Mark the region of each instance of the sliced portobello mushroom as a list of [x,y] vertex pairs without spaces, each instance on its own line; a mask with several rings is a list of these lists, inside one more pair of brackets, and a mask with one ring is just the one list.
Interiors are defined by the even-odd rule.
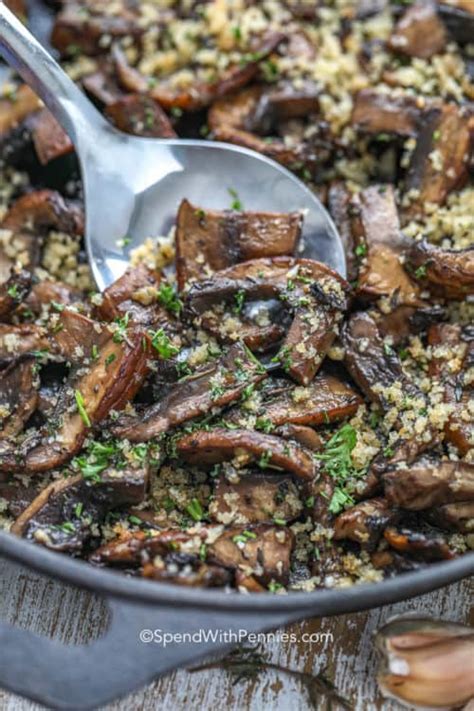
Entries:
[[274,434],[285,439],[291,440],[309,450],[317,452],[322,450],[324,446],[324,442],[322,438],[315,430],[308,426],[288,423],[276,427],[273,431]]
[[247,528],[243,527],[234,527],[227,529],[212,543],[207,548],[207,561],[235,571],[239,570],[247,576],[253,577],[261,584],[268,585],[272,580],[284,585],[288,583],[289,578],[291,553],[294,545],[294,535],[290,529],[262,524]]
[[176,233],[176,263],[178,286],[181,291],[192,280],[201,279],[206,270],[219,271],[240,262],[262,257],[269,257],[293,254],[300,236],[303,219],[301,213],[294,212],[289,214],[244,212],[237,210],[215,211],[198,208],[185,199],[181,203],[178,213]]
[[385,498],[375,498],[359,503],[340,514],[334,521],[334,540],[352,540],[372,550],[376,547],[386,527],[396,522],[399,517],[397,511]]
[[455,555],[447,543],[443,536],[431,531],[428,533],[403,527],[399,528],[391,527],[387,527],[384,532],[384,538],[390,547],[401,553],[417,559],[423,560],[427,562],[450,559],[455,557]]
[[378,299],[383,296],[389,299],[393,309],[398,305],[421,307],[426,303],[419,297],[421,289],[404,268],[402,258],[410,242],[401,232],[393,185],[380,185],[367,188],[354,197],[351,203],[352,227],[356,245],[356,253],[361,254],[357,290],[357,295],[364,299]]
[[108,511],[118,506],[141,503],[145,497],[148,485],[148,469],[136,469],[130,468],[118,471],[114,469],[102,472],[100,482],[94,482],[86,479],[81,475],[71,476],[56,480],[41,491],[38,495],[16,520],[11,529],[13,533],[57,551],[79,554],[92,534],[92,527],[100,523]]
[[213,101],[240,89],[248,84],[257,76],[261,62],[267,58],[278,46],[284,38],[283,34],[275,32],[269,32],[265,35],[255,40],[250,50],[252,60],[232,64],[228,67],[212,82],[197,81],[186,90],[178,90],[171,84],[165,81],[161,82],[150,91],[150,95],[155,99],[166,109],[177,108],[194,111],[209,106]]
[[106,106],[105,115],[118,129],[130,134],[144,137],[173,138],[177,135],[166,113],[156,101],[149,97],[141,94],[132,94],[119,98]]
[[19,270],[12,270],[11,274],[7,280],[2,284],[0,284],[0,321],[5,321],[10,319],[12,313],[21,302],[27,297],[32,285],[32,276],[30,272],[21,269]]
[[32,135],[34,147],[39,161],[42,165],[46,165],[57,158],[71,153],[75,150],[71,140],[51,113],[47,109],[43,109],[34,119]]
[[[275,123],[275,113],[268,122],[268,114],[271,104],[271,99],[267,100],[267,95],[272,96],[273,91],[261,86],[253,86],[215,101],[208,112],[208,124],[214,137],[219,140],[247,147],[271,158],[293,170],[299,171],[307,169],[313,171],[317,165],[325,163],[334,152],[334,142],[326,123],[315,120],[309,132],[301,122],[294,126],[293,119],[281,120],[278,125],[280,135],[275,135],[275,131],[270,135],[261,135],[262,130],[272,130],[268,123]],[[293,106],[301,106],[301,97],[296,94]],[[313,89],[309,96],[312,103],[316,96]],[[289,105],[289,97],[286,98],[287,114],[290,110]]]
[[293,83],[289,82],[280,83],[262,93],[253,113],[246,118],[246,127],[250,132],[262,135],[278,135],[280,124],[292,119],[306,118],[317,113],[319,106],[318,100],[321,88],[314,82],[307,80],[296,88]]
[[473,501],[461,502],[446,504],[430,510],[428,513],[429,520],[437,526],[450,531],[456,531],[466,534],[472,534],[474,531],[474,499]]
[[26,84],[22,84],[9,95],[11,96],[0,99],[0,138],[4,139],[29,116],[41,110],[43,104],[37,95]]
[[362,89],[355,96],[351,122],[356,130],[370,135],[384,134],[407,137],[417,137],[422,111],[418,100],[410,94],[397,94],[381,92],[374,89]]
[[109,51],[109,44],[102,41],[103,36],[109,37],[113,40],[128,38],[136,42],[144,32],[144,28],[139,21],[138,7],[132,3],[121,0],[117,12],[111,13],[106,11],[107,3],[103,2],[98,3],[88,0],[86,3],[79,2],[66,2],[56,16],[51,37],[51,44],[65,57],[69,57],[79,50],[85,55],[99,55]]
[[389,502],[402,508],[414,511],[425,510],[451,503],[462,502],[469,502],[474,500],[474,465],[463,461],[436,460],[428,458],[423,458],[404,468],[394,468],[386,470],[383,475],[383,480],[385,495]]
[[[342,333],[342,340],[345,350],[345,365],[356,383],[370,401],[378,404],[385,413],[393,406],[397,407],[398,413],[395,425],[400,435],[393,452],[388,455],[390,462],[406,461],[411,462],[423,451],[432,446],[436,435],[427,418],[420,420],[420,426],[416,432],[411,417],[405,423],[405,413],[417,413],[428,406],[427,397],[404,371],[397,353],[383,341],[376,322],[368,312],[359,312],[353,314],[345,324]],[[378,472],[387,466],[387,459],[381,455],[374,464]],[[392,388],[400,391],[400,397],[393,400]]]
[[101,296],[100,304],[96,307],[95,312],[98,318],[107,321],[113,321],[126,315],[131,323],[136,323],[151,327],[163,320],[164,316],[158,302],[158,291],[161,279],[160,275],[143,264],[128,268],[122,276],[105,289]]
[[288,424],[309,425],[315,426],[338,421],[355,414],[362,400],[353,388],[335,376],[320,372],[311,384],[304,388],[287,383],[285,388],[279,388],[273,398],[271,388],[264,389],[261,416],[265,422],[269,421],[272,425],[277,426]]
[[358,274],[358,260],[354,250],[356,246],[352,228],[352,194],[344,183],[339,181],[336,181],[331,184],[328,194],[328,208],[332,218],[338,230],[344,249],[346,259],[347,273],[347,278],[350,283],[356,281]]
[[176,443],[176,452],[179,457],[188,463],[199,466],[206,466],[234,459],[241,466],[246,466],[255,460],[263,469],[274,468],[292,473],[296,477],[303,480],[312,480],[316,475],[318,468],[316,463],[311,454],[300,447],[290,443],[276,436],[248,430],[217,428],[208,431],[204,430],[197,430],[179,439]]
[[33,284],[29,294],[19,310],[39,316],[43,313],[44,309],[51,307],[52,302],[66,306],[76,305],[80,307],[82,312],[87,312],[89,307],[83,302],[84,296],[83,292],[76,288],[62,282],[47,280],[43,280]]
[[38,388],[39,382],[35,370],[35,358],[23,359],[12,363],[0,372],[0,439],[13,437],[22,431],[26,423],[35,410],[38,402]]
[[250,473],[241,477],[238,482],[229,482],[225,475],[220,475],[216,483],[213,499],[209,507],[209,513],[212,521],[226,525],[232,524],[243,525],[257,523],[271,523],[276,519],[287,522],[295,520],[300,514],[303,508],[298,489],[291,477],[284,474]]
[[394,51],[403,55],[425,59],[429,59],[435,55],[441,53],[446,49],[447,39],[445,27],[437,12],[437,0],[418,0],[407,8],[397,23],[389,39],[389,47]]
[[442,249],[424,240],[418,242],[414,242],[408,254],[409,263],[422,284],[432,287],[440,293],[450,299],[462,299],[469,295],[474,294],[474,248],[469,248],[462,250],[452,250]]
[[47,354],[50,349],[50,343],[47,331],[44,327],[33,324],[23,324],[17,325],[0,323],[0,366],[8,365],[22,356]]
[[408,220],[422,212],[426,203],[443,204],[451,191],[462,188],[468,178],[468,164],[471,147],[470,114],[469,108],[450,103],[429,109],[424,115],[423,125],[420,129],[415,149],[409,166],[405,185],[406,197],[410,199],[410,205],[405,211],[405,219]]
[[156,437],[174,427],[222,408],[239,399],[246,388],[259,382],[266,377],[266,371],[244,346],[238,343],[233,346],[219,359],[178,382],[171,391],[155,404],[147,408],[137,416],[124,416],[111,425],[112,432],[118,436],[126,438],[134,442],[147,441]]
[[69,460],[78,452],[91,428],[103,420],[113,410],[118,411],[135,395],[144,380],[147,370],[148,347],[143,332],[130,330],[125,340],[119,341],[112,335],[99,350],[97,357],[90,365],[80,367],[73,371],[63,389],[52,418],[43,431],[36,432],[19,446],[15,444],[0,447],[0,472],[24,472],[33,474],[57,468]]
[[447,0],[443,1],[438,1],[438,12],[450,35],[456,42],[462,45],[471,43],[474,32],[474,9],[471,0]]
[[338,274],[325,265],[312,260],[276,257],[271,259],[255,259],[218,272],[210,279],[192,285],[186,297],[187,306],[191,315],[197,316],[210,311],[202,325],[214,335],[222,334],[222,314],[212,313],[212,305],[231,300],[235,304],[236,295],[240,295],[243,300],[277,298],[294,313],[294,318],[276,358],[288,374],[301,385],[308,385],[313,379],[336,336],[343,312],[347,309],[349,286]]

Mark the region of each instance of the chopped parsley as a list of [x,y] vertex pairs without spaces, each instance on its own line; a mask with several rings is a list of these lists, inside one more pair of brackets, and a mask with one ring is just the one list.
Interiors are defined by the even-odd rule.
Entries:
[[128,311],[124,316],[115,320],[116,328],[113,335],[113,340],[116,344],[122,342],[125,338],[130,316]]
[[7,289],[7,293],[11,298],[15,299],[19,297],[19,291],[18,286],[19,285],[15,284],[13,285]]
[[228,188],[228,192],[232,199],[231,206],[231,210],[242,211],[243,209],[243,205],[236,190],[232,188]]
[[235,305],[233,309],[234,313],[236,314],[240,314],[243,308],[245,301],[245,292],[242,290],[238,290],[234,296]]
[[356,445],[357,441],[357,434],[355,429],[350,424],[346,424],[339,429],[329,440],[325,446],[325,451],[321,454],[315,455],[316,458],[324,462],[326,472],[334,479],[337,484],[335,488],[329,504],[329,511],[335,515],[344,509],[346,505],[352,504],[354,502],[349,490],[351,485],[350,478],[357,477],[360,473],[355,468],[352,461],[352,452]]
[[82,394],[79,390],[75,390],[75,399],[78,411],[81,418],[86,427],[91,427],[91,421],[85,407],[85,402]]
[[202,520],[204,513],[203,508],[197,498],[193,498],[191,502],[186,506],[186,512],[190,515],[193,520],[197,522]]
[[422,265],[416,269],[414,273],[416,278],[420,279],[426,276],[427,270],[426,266],[424,265]]
[[179,348],[173,345],[162,327],[155,332],[150,333],[151,342],[154,349],[159,353],[160,357],[166,360],[171,358],[179,352]]
[[172,313],[178,315],[181,310],[183,305],[176,292],[175,288],[170,283],[162,283],[157,293],[157,298],[159,303]]

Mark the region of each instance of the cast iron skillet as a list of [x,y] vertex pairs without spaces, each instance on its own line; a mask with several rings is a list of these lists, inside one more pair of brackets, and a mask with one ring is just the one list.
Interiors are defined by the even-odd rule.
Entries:
[[[220,653],[243,641],[245,633],[269,630],[304,618],[353,612],[391,603],[428,592],[474,573],[474,553],[379,583],[342,589],[280,595],[263,594],[245,595],[205,589],[192,589],[127,577],[121,574],[95,568],[86,562],[62,556],[0,531],[0,554],[37,571],[104,596],[109,604],[111,620],[105,636],[88,645],[72,647],[0,622],[0,686],[56,709],[86,709],[95,708],[131,691],[180,666],[189,665],[210,654]],[[40,0],[33,0],[30,13],[32,30],[45,42],[49,34],[51,13]],[[158,641],[166,633],[188,633],[185,643],[176,641],[164,648]],[[227,636],[214,641],[201,636],[207,630],[227,632]],[[140,639],[140,630],[156,631],[155,642],[144,643]]]

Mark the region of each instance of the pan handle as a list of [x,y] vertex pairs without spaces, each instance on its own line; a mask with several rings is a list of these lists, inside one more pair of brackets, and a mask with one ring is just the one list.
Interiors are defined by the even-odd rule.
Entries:
[[271,615],[246,613],[235,616],[230,613],[190,608],[137,604],[109,599],[111,622],[104,636],[90,644],[78,646],[69,646],[5,623],[0,623],[0,647],[3,651],[0,666],[0,686],[51,708],[80,710],[97,708],[150,682],[156,677],[214,654],[224,652],[245,641],[245,633],[262,631],[278,627],[303,617],[305,613],[275,613]]

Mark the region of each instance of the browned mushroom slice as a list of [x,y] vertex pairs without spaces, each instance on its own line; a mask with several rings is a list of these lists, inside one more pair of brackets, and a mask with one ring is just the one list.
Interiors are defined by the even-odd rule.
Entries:
[[145,497],[148,484],[148,471],[144,469],[134,469],[130,467],[119,471],[113,469],[102,472],[100,482],[94,482],[84,479],[82,475],[66,477],[55,481],[45,488],[20,515],[12,526],[12,532],[54,550],[78,554],[92,534],[92,526],[97,525],[109,510],[115,507],[127,504],[140,504]]
[[272,399],[270,391],[269,398],[264,401],[264,410],[262,416],[276,426],[290,423],[304,425],[319,425],[331,422],[335,422],[354,415],[362,401],[359,395],[348,385],[334,376],[323,373],[319,373],[311,384],[305,388],[288,385],[285,390]]
[[368,547],[373,548],[378,542],[385,528],[396,521],[398,517],[397,513],[384,498],[375,498],[357,504],[339,515],[334,522],[334,536],[335,540],[349,539]]
[[320,92],[320,87],[313,82],[307,81],[297,88],[290,82],[282,84],[264,92],[260,97],[253,113],[246,118],[246,129],[252,132],[263,135],[275,135],[281,122],[296,118],[305,118],[310,114],[315,114],[318,109],[318,99]]
[[421,115],[421,110],[416,99],[410,95],[394,95],[390,93],[385,93],[371,89],[363,89],[356,94],[351,122],[356,129],[362,132],[370,134],[394,134],[398,136],[416,136]]
[[352,194],[343,182],[333,182],[330,187],[328,195],[328,206],[331,216],[334,221],[343,244],[346,259],[347,273],[347,278],[350,283],[354,282],[357,278],[358,274],[358,260],[354,250],[356,246],[352,229],[352,218],[351,214],[352,208],[351,202],[352,198]]
[[176,235],[176,259],[178,286],[181,291],[189,280],[202,278],[203,271],[207,267],[214,271],[221,270],[236,263],[258,258],[293,254],[301,232],[302,218],[301,213],[256,213],[231,210],[224,211],[204,210],[193,205],[187,200],[183,200],[178,213]]
[[470,353],[469,344],[464,340],[460,326],[453,324],[442,323],[431,326],[428,332],[428,343],[432,348],[432,353],[429,365],[429,375],[441,383],[444,388],[444,402],[453,407],[454,411],[450,415],[444,429],[446,440],[457,448],[461,456],[465,456],[474,446],[474,418],[467,417],[469,400],[472,396],[468,389],[464,391],[460,381],[463,373],[469,369],[469,357]]
[[25,118],[41,109],[42,104],[38,96],[26,85],[22,85],[13,92],[10,97],[0,99],[0,136],[2,137],[6,135],[24,121]]
[[391,502],[402,508],[415,511],[428,509],[450,503],[470,501],[474,500],[474,465],[461,461],[437,461],[429,459],[421,459],[408,467],[390,469],[383,474],[384,489],[386,498]]
[[[146,532],[142,531],[130,531],[122,529],[118,536],[94,551],[89,559],[92,563],[132,567],[148,561],[156,555],[164,555],[168,552],[180,550],[181,544],[187,543],[194,537],[191,533],[178,529],[156,530],[150,529]],[[204,529],[195,537],[199,540],[205,540],[209,529]]]
[[111,334],[107,327],[90,318],[65,307],[54,319],[49,322],[48,326],[51,355],[64,359],[72,363],[80,363],[87,359],[92,360],[98,356],[99,350],[110,338]]
[[7,281],[0,285],[0,321],[6,320],[14,309],[24,300],[31,288],[32,282],[32,277],[30,273],[24,270],[13,271],[11,275]]
[[442,1],[438,1],[438,12],[450,35],[460,44],[467,44],[471,42],[474,32],[474,8],[471,0],[446,0]]
[[65,56],[72,55],[80,49],[82,53],[90,55],[100,54],[108,51],[109,45],[102,42],[102,37],[106,36],[113,39],[126,38],[136,39],[144,32],[144,28],[140,25],[138,12],[133,11],[133,4],[122,0],[116,9],[120,11],[112,13],[107,12],[107,1],[103,0],[93,2],[89,0],[85,5],[81,2],[67,2],[56,17],[51,38],[52,44]]
[[394,384],[400,384],[405,395],[413,398],[419,396],[420,392],[416,386],[403,371],[398,355],[390,348],[386,348],[374,319],[366,312],[359,312],[352,315],[343,330],[342,339],[345,350],[345,364],[354,380],[364,393],[371,401],[381,405],[383,409],[388,409],[390,404],[383,391]]
[[446,250],[435,246],[424,240],[420,242],[414,242],[409,252],[408,258],[413,269],[422,282],[439,289],[441,293],[452,299],[458,298],[463,299],[469,294],[474,294],[474,247],[462,250]]
[[213,543],[208,546],[207,561],[234,570],[239,570],[247,575],[255,577],[257,581],[267,585],[273,580],[284,585],[289,581],[290,559],[294,543],[294,535],[289,529],[273,527],[264,524],[260,524],[249,528],[239,527],[228,529]]
[[372,299],[388,297],[394,306],[402,304],[406,306],[422,306],[424,302],[420,299],[420,288],[405,270],[401,260],[402,254],[407,247],[408,241],[401,233],[393,186],[370,186],[352,199],[353,230],[358,246],[355,253],[361,252],[362,260],[360,265],[357,292],[361,297]]
[[167,115],[158,103],[149,97],[138,94],[133,94],[118,99],[112,103],[108,104],[105,111],[105,116],[111,120],[115,126],[124,132],[139,136],[148,137],[173,138],[176,134]]
[[209,110],[208,123],[214,137],[218,140],[228,142],[249,148],[269,157],[292,169],[304,168],[305,166],[312,167],[328,155],[328,148],[327,141],[323,141],[322,157],[318,155],[318,143],[312,144],[308,141],[287,142],[283,139],[275,136],[267,138],[252,132],[249,128],[262,96],[265,92],[265,87],[252,86],[230,96],[215,101]]
[[124,97],[124,93],[119,86],[115,73],[115,69],[110,61],[104,60],[98,62],[99,67],[97,71],[82,78],[82,86],[88,94],[102,106],[107,106],[114,103],[119,99]]
[[0,372],[0,439],[14,436],[22,431],[25,424],[36,408],[38,397],[38,384],[35,373],[34,365],[35,359],[28,359],[12,364]]
[[316,476],[317,467],[312,455],[301,448],[281,439],[277,436],[246,430],[216,428],[208,431],[196,431],[186,435],[178,440],[176,444],[176,451],[179,457],[192,464],[200,466],[204,466],[234,459],[242,466],[256,460],[262,468],[275,468],[287,471],[304,480],[311,480]]
[[46,328],[32,324],[11,325],[9,324],[0,324],[0,364],[7,364],[23,355],[32,354],[49,353],[50,345]]
[[424,560],[429,562],[454,558],[455,555],[443,537],[434,533],[426,534],[420,531],[415,531],[405,528],[397,529],[393,527],[385,528],[384,537],[388,544],[397,551],[418,559]]
[[[384,343],[374,319],[366,312],[360,312],[352,315],[343,330],[342,339],[345,350],[345,365],[357,384],[368,398],[379,405],[386,412],[396,403],[398,414],[395,426],[401,435],[396,444],[394,453],[390,458],[390,462],[412,461],[423,451],[431,446],[436,435],[427,417],[419,421],[416,433],[413,427],[413,418],[418,419],[417,413],[428,407],[427,398],[408,375],[403,371],[399,357],[391,347]],[[377,462],[377,469],[386,467],[386,460],[381,457]]]
[[76,288],[61,282],[46,280],[42,280],[32,286],[31,290],[23,305],[29,311],[36,315],[40,315],[45,307],[50,307],[52,302],[66,306],[78,304],[83,297],[83,292]]
[[153,580],[191,587],[223,587],[232,583],[232,576],[229,571],[218,565],[210,565],[201,561],[195,556],[185,556],[177,554],[170,554],[163,563],[157,564],[156,560],[152,563],[146,564],[142,569],[142,573],[143,577]]
[[241,344],[235,344],[218,360],[177,383],[169,394],[137,416],[122,417],[118,422],[112,424],[112,431],[119,436],[125,437],[131,441],[147,441],[157,437],[171,428],[225,406],[239,399],[246,387],[257,383],[267,376],[265,370],[260,364]]
[[50,161],[73,152],[74,148],[72,143],[68,136],[54,117],[46,108],[35,117],[32,137],[35,149],[38,159],[42,165],[47,165]]
[[214,498],[209,507],[209,512],[212,520],[226,525],[231,524],[242,524],[266,522],[270,523],[276,519],[284,521],[292,521],[298,517],[303,508],[296,485],[289,476],[276,474],[252,473],[242,477],[239,482],[233,483],[229,482],[225,476],[221,475],[217,482],[214,494]]
[[39,358],[50,356],[55,360],[65,360],[71,363],[80,363],[86,358],[92,358],[95,350],[110,337],[110,332],[96,321],[69,309],[65,309],[51,320],[47,327],[33,324],[10,325],[0,324],[0,363],[8,363],[24,355],[32,355]]
[[33,486],[25,486],[20,482],[16,481],[16,482],[5,484],[0,484],[0,498],[6,502],[6,512],[14,518],[20,517],[20,515],[38,495],[38,488]]
[[436,0],[417,0],[414,4],[407,8],[392,32],[389,42],[389,46],[392,50],[411,57],[418,57],[424,59],[428,59],[435,55],[443,52],[447,43],[445,28],[437,13]]
[[37,232],[46,229],[56,229],[71,234],[81,236],[84,231],[84,217],[82,209],[74,202],[65,200],[58,192],[45,189],[26,194],[16,200],[11,206],[4,217],[1,224],[2,229],[12,230],[14,232],[30,231]]
[[[277,357],[285,370],[294,380],[303,385],[309,384],[318,370],[337,333],[339,323],[348,304],[347,295],[350,286],[335,272],[325,265],[313,260],[277,257],[270,259],[257,259],[242,263],[219,272],[211,279],[194,284],[189,291],[187,299],[190,310],[196,314],[203,313],[215,304],[240,294],[243,298],[264,299],[276,296],[294,312],[294,318]],[[211,318],[206,318],[206,328],[217,335],[222,334],[222,315],[213,317],[211,312]]]
[[157,303],[157,295],[161,277],[143,264],[135,267],[131,267],[118,279],[105,289],[102,295],[101,303],[97,306],[96,311],[98,317],[106,321],[112,321],[123,316],[128,313],[132,322],[151,325],[159,319],[159,307]]
[[428,512],[429,520],[444,529],[458,531],[462,533],[469,534],[474,532],[474,500],[467,502],[459,502],[443,505]]
[[440,108],[432,108],[426,112],[407,174],[406,186],[407,196],[413,199],[406,213],[407,218],[422,211],[427,203],[443,204],[451,190],[460,189],[468,178],[468,163],[471,141],[468,110],[453,104],[446,104]]
[[289,439],[310,450],[315,451],[321,451],[324,446],[324,442],[321,436],[315,430],[308,426],[295,424],[286,423],[279,426],[272,432],[276,435],[285,439]]
[[178,89],[170,82],[165,79],[149,90],[150,96],[157,101],[166,109],[178,108],[183,110],[194,111],[210,105],[213,101],[245,86],[256,76],[259,70],[260,62],[273,52],[285,36],[279,33],[268,33],[265,37],[260,37],[250,51],[251,60],[233,64],[226,69],[212,82],[197,81],[187,89]]
[[148,346],[144,348],[143,331],[129,331],[126,340],[119,341],[112,335],[98,352],[97,356],[88,367],[82,367],[72,374],[63,389],[57,406],[47,427],[47,431],[36,434],[31,441],[27,440],[20,446],[4,447],[0,450],[0,471],[25,471],[31,473],[40,472],[59,467],[75,455],[81,447],[90,428],[106,417],[111,410],[120,410],[135,394],[141,385],[147,372]]

